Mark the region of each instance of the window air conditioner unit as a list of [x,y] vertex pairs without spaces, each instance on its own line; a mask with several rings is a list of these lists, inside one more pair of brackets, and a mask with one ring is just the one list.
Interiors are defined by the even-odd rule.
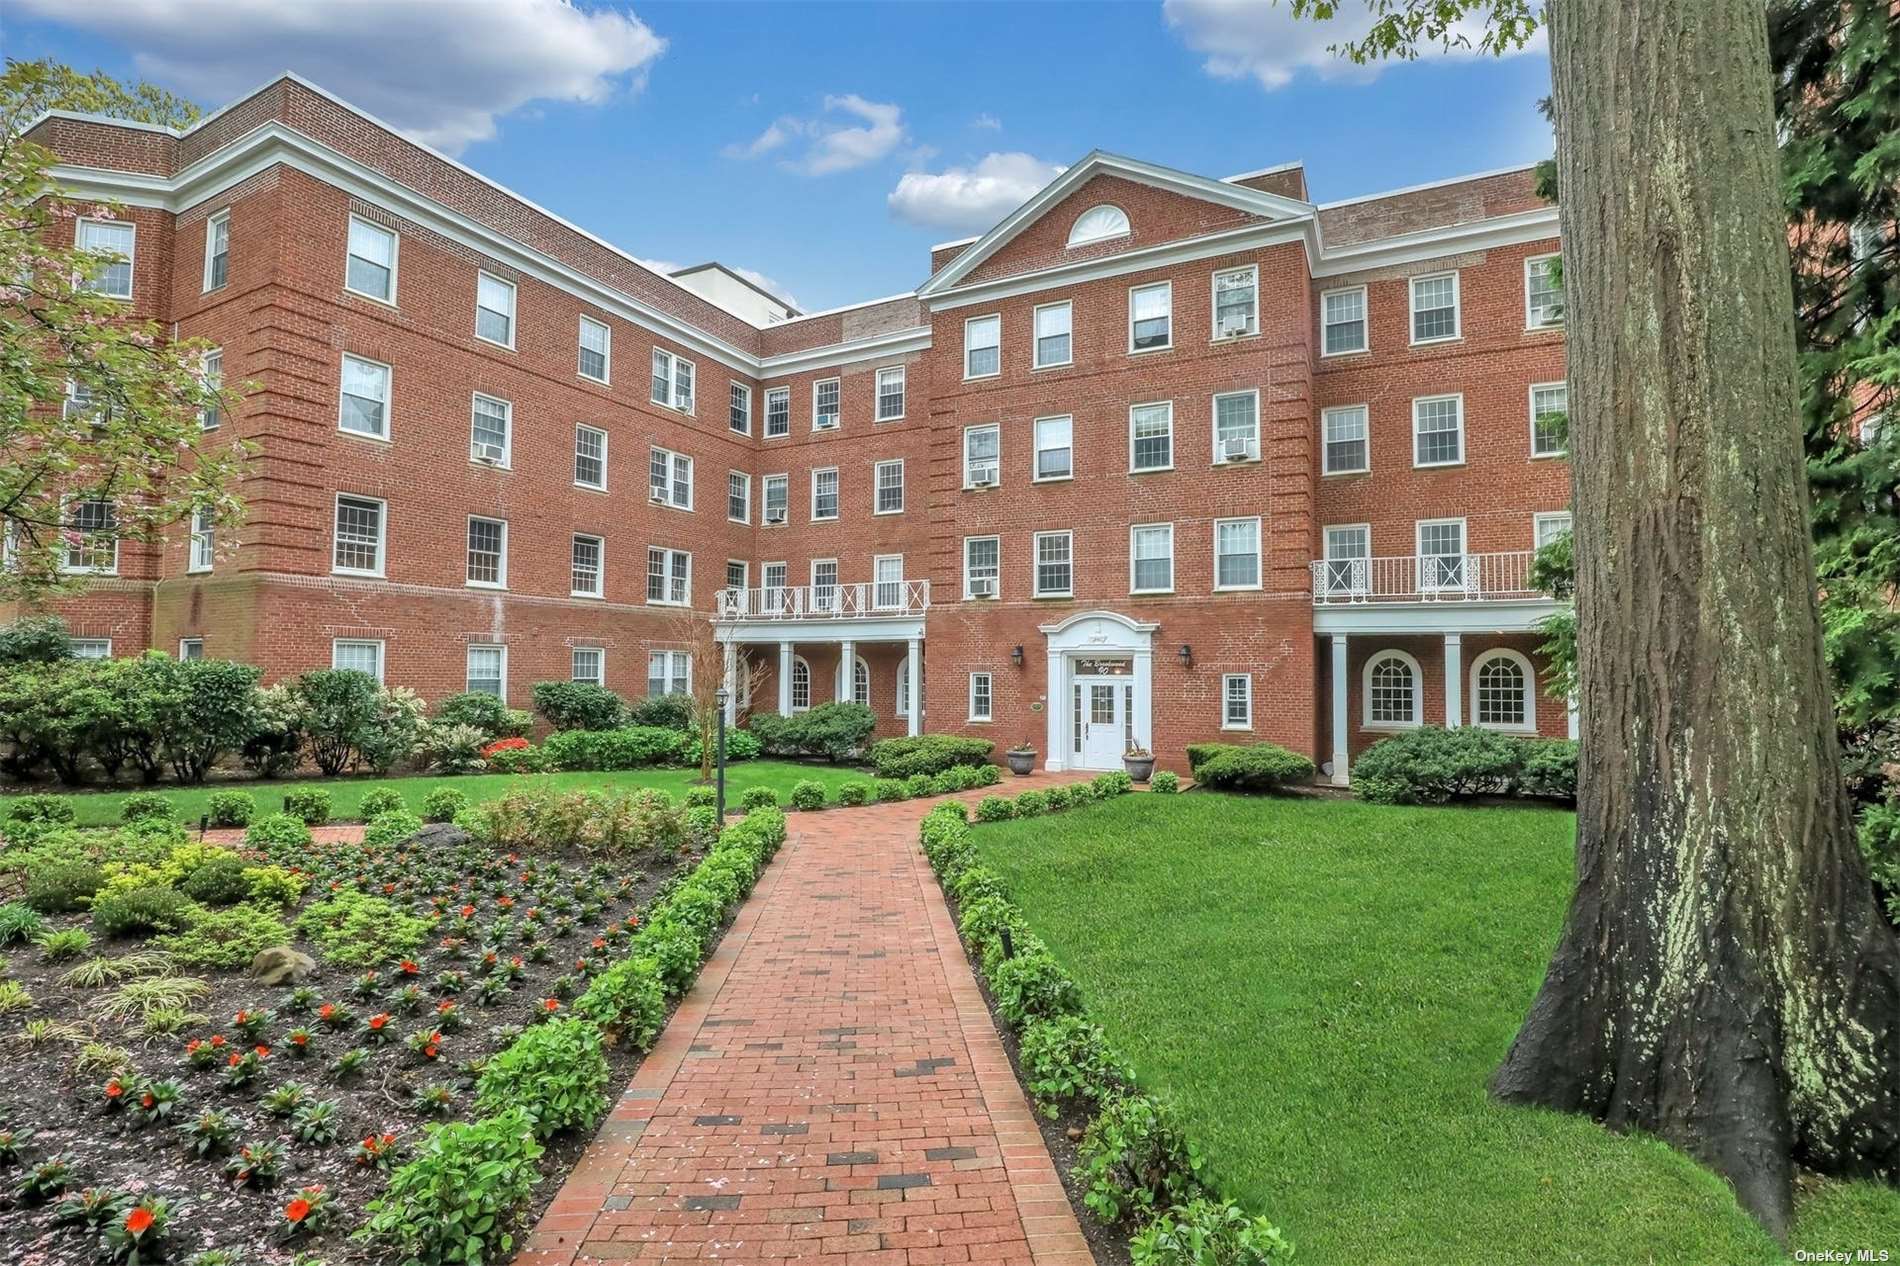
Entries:
[[1222,440],[1222,459],[1229,462],[1244,461],[1254,456],[1252,440],[1244,437],[1230,437]]
[[787,511],[782,508],[766,509],[765,516],[765,523],[769,525],[785,524],[787,517]]
[[498,465],[503,461],[503,448],[499,445],[488,443],[476,443],[471,445],[471,455],[474,460],[483,464]]
[[970,593],[973,598],[992,598],[996,596],[996,580],[992,578],[973,578],[970,582]]
[[838,420],[836,416],[824,415],[817,418],[814,424],[814,430],[829,430],[838,428]]
[[1219,333],[1221,337],[1230,337],[1246,334],[1251,323],[1249,317],[1231,314],[1222,317],[1219,326]]
[[650,502],[657,504],[666,504],[668,500],[668,490],[665,485],[656,484],[650,485],[649,496]]
[[995,486],[998,482],[997,471],[994,466],[982,466],[973,469],[971,476],[971,486],[979,488]]

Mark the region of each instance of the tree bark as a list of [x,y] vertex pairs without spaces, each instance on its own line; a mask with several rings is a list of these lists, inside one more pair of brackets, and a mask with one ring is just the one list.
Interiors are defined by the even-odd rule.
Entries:
[[1583,740],[1578,821],[1578,886],[1544,984],[1491,1087],[1499,1098],[1588,1114],[1615,1128],[1654,1132],[1729,1178],[1741,1203],[1784,1243],[1793,1223],[1793,1166],[1835,1173],[1900,1178],[1900,943],[1879,913],[1854,837],[1824,671],[1802,455],[1786,222],[1781,204],[1764,12],[1760,0],[1553,0],[1548,8],[1565,262]]

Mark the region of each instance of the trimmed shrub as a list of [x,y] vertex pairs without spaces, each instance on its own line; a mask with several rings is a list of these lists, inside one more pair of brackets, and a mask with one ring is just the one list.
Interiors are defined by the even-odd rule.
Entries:
[[1523,795],[1557,798],[1574,801],[1577,793],[1579,746],[1575,740],[1520,738],[1522,758],[1515,788]]
[[153,792],[134,792],[127,795],[122,803],[120,817],[123,822],[132,822],[148,818],[172,820],[175,816],[170,798],[163,793]]
[[981,765],[989,762],[995,744],[986,740],[939,734],[885,739],[872,744],[868,753],[869,760],[879,778],[904,778],[917,773],[937,774],[956,767]]
[[986,764],[975,767],[976,780],[973,786],[978,787],[986,787],[998,785],[1002,780],[1003,774],[1002,767],[994,764]]
[[252,886],[245,861],[235,854],[227,853],[212,858],[197,866],[177,884],[178,890],[199,903],[211,906],[232,906],[251,897]]
[[1160,794],[1175,794],[1179,792],[1180,786],[1179,776],[1171,771],[1162,771],[1153,775],[1150,784],[1151,791]]
[[783,756],[819,756],[838,764],[848,760],[863,750],[875,728],[875,715],[867,705],[834,701],[788,717],[773,713],[755,713],[747,722],[747,729],[759,739],[765,754]]
[[1025,1084],[1048,1118],[1055,1119],[1063,1106],[1089,1107],[1133,1087],[1133,1071],[1111,1051],[1102,1028],[1079,1015],[1064,1015],[1052,1018],[1033,1020],[1024,1027],[1019,1051]]
[[873,784],[875,799],[880,803],[890,803],[899,802],[909,798],[909,793],[902,779],[878,778]]
[[793,808],[802,811],[811,811],[823,809],[826,801],[826,791],[824,785],[814,780],[800,780],[792,789],[789,799]]
[[149,886],[101,891],[91,904],[91,919],[94,929],[103,936],[116,937],[182,931],[198,909],[184,894],[167,887]]
[[[728,764],[759,758],[762,753],[762,744],[755,735],[743,729],[729,729],[726,733],[726,755]],[[682,763],[691,766],[700,766],[703,749],[697,734],[688,734]]]
[[419,1266],[476,1265],[506,1259],[515,1246],[515,1232],[540,1176],[535,1164],[543,1150],[535,1138],[533,1121],[522,1107],[512,1106],[494,1116],[471,1122],[428,1127],[419,1155],[393,1172],[385,1195],[365,1205],[370,1218],[355,1235]]
[[290,929],[275,915],[251,905],[238,904],[225,909],[191,911],[184,930],[155,938],[153,945],[170,953],[181,963],[188,966],[233,970],[248,966],[257,953],[269,947],[290,944]]
[[211,825],[218,827],[246,827],[255,815],[257,807],[255,797],[249,792],[238,790],[223,790],[210,793],[208,799],[208,815]]
[[27,823],[69,825],[76,823],[77,817],[75,808],[68,797],[45,794],[30,794],[10,798],[5,801],[4,820],[7,824]]
[[250,823],[245,836],[245,844],[254,847],[272,846],[287,847],[306,847],[312,842],[312,835],[307,825],[299,818],[286,813],[271,813],[263,816]]
[[479,772],[487,766],[481,752],[489,741],[480,729],[470,725],[430,721],[424,724],[418,739],[417,749],[421,764],[438,773],[455,775]]
[[1015,817],[1022,818],[1040,816],[1050,811],[1053,806],[1050,793],[1046,791],[1031,790],[1020,793],[1015,799]]
[[1249,1216],[1235,1201],[1197,1198],[1162,1212],[1129,1242],[1133,1266],[1260,1266],[1294,1257],[1294,1246],[1270,1220],[1263,1216]]
[[1042,950],[1030,950],[997,962],[988,977],[999,1013],[1012,1028],[1019,1030],[1031,1019],[1045,1019],[1080,1011],[1081,1001],[1077,986],[1052,955]]
[[423,823],[420,819],[404,810],[399,809],[379,814],[368,823],[364,836],[364,844],[376,848],[389,847],[409,839],[422,829]]
[[447,697],[437,706],[435,721],[449,725],[466,725],[481,731],[487,740],[524,735],[533,721],[530,713],[509,709],[500,697],[482,691],[468,691]]
[[469,805],[469,797],[461,789],[450,787],[438,787],[427,793],[423,803],[423,820],[433,824],[451,822],[460,811]]
[[331,814],[331,797],[328,789],[313,786],[291,788],[283,797],[284,812],[295,817],[306,825],[313,826],[327,823]]
[[933,776],[924,774],[914,774],[902,780],[908,797],[913,798],[927,797],[936,794],[936,788]]
[[570,730],[551,735],[540,748],[551,767],[560,770],[622,770],[683,762],[687,746],[687,737],[680,731],[650,726],[632,726],[613,730]]
[[1428,725],[1384,739],[1368,748],[1351,768],[1353,790],[1359,798],[1380,804],[1434,804],[1456,798],[1507,791],[1517,780],[1525,752],[1524,745],[1508,736],[1472,725],[1451,729]]
[[1136,1226],[1148,1221],[1160,1210],[1196,1198],[1205,1191],[1201,1175],[1205,1158],[1187,1137],[1172,1109],[1150,1096],[1135,1094],[1110,1098],[1090,1123],[1079,1145],[1074,1175],[1084,1186],[1083,1202],[1104,1224]]
[[65,913],[83,908],[104,885],[105,878],[99,866],[83,860],[65,860],[48,858],[34,863],[27,868],[25,902],[30,908],[45,914]]
[[1015,816],[1015,807],[1012,801],[1007,797],[991,795],[983,798],[976,807],[976,819],[981,822],[992,822],[1009,820]]
[[874,796],[874,790],[871,783],[861,780],[855,780],[842,784],[838,793],[838,803],[842,806],[853,807],[869,804]]
[[623,702],[615,692],[593,683],[554,680],[535,683],[532,692],[534,709],[544,717],[556,731],[579,730],[604,730],[618,727],[625,709]]
[[364,793],[359,800],[359,816],[362,821],[369,822],[381,815],[392,812],[406,811],[407,807],[401,792],[392,787],[374,787]]
[[693,701],[689,695],[669,693],[645,698],[629,706],[626,717],[627,726],[669,729],[685,732],[694,729]]
[[688,808],[705,807],[717,807],[717,788],[713,786],[691,786],[686,792],[682,803]]
[[605,1091],[609,1073],[602,1049],[600,1028],[584,1019],[558,1019],[528,1029],[486,1063],[478,1081],[476,1100],[478,1110],[493,1114],[519,1104],[533,1119],[535,1136],[541,1140],[568,1129],[591,1127],[609,1107]]
[[308,878],[300,873],[294,873],[279,865],[249,866],[244,872],[248,887],[248,900],[254,903],[287,907],[300,901],[308,884]]
[[1262,743],[1243,747],[1232,746],[1207,755],[1195,769],[1196,782],[1217,789],[1240,792],[1270,792],[1286,786],[1310,782],[1315,775],[1315,765],[1308,758],[1272,743]]
[[576,1012],[600,1025],[614,1029],[629,1046],[642,1051],[649,1049],[661,1030],[665,1019],[666,995],[658,965],[651,957],[639,956],[624,959],[596,975],[586,991],[574,1002]]
[[774,789],[764,786],[756,786],[745,790],[740,799],[741,808],[749,812],[760,809],[779,809],[778,795]]

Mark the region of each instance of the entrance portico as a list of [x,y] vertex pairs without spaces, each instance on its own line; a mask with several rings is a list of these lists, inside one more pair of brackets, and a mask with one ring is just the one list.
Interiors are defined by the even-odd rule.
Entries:
[[1153,721],[1152,709],[1153,635],[1158,627],[1107,610],[1075,614],[1055,624],[1038,626],[1046,639],[1047,673],[1045,769],[1053,771],[1072,769],[1120,769],[1125,750],[1135,746],[1152,749]]

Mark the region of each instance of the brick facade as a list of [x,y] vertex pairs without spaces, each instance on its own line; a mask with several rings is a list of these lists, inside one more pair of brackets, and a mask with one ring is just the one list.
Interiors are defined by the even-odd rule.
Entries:
[[[1367,656],[1392,648],[1414,657],[1425,720],[1445,721],[1444,613],[1459,612],[1465,670],[1494,645],[1536,653],[1521,600],[1491,629],[1470,624],[1490,592],[1315,607],[1313,570],[1331,525],[1366,524],[1373,558],[1410,559],[1420,519],[1463,519],[1470,555],[1521,555],[1535,546],[1536,516],[1568,505],[1567,462],[1531,453],[1530,387],[1563,381],[1562,330],[1528,328],[1525,259],[1556,251],[1555,225],[1521,171],[1316,208],[1297,164],[1220,183],[1098,155],[1078,165],[994,235],[936,249],[919,293],[758,327],[291,77],[177,135],[94,120],[49,117],[33,134],[59,154],[80,193],[113,193],[116,172],[140,176],[132,310],[220,344],[226,382],[247,384],[244,403],[208,442],[249,441],[259,453],[243,488],[248,522],[207,572],[189,572],[189,540],[122,548],[117,577],[60,606],[80,636],[111,639],[114,655],[201,638],[203,653],[258,662],[271,680],[329,664],[336,639],[382,642],[384,677],[435,699],[466,687],[469,645],[506,647],[506,697],[525,705],[533,682],[570,675],[575,647],[600,648],[606,685],[634,697],[646,691],[647,653],[679,646],[680,608],[649,601],[648,549],[691,554],[690,607],[708,612],[733,560],[755,589],[778,562],[792,588],[812,583],[815,560],[835,560],[841,584],[872,581],[876,558],[901,555],[904,579],[930,582],[929,610],[907,613],[923,651],[922,727],[1060,747],[1048,759],[1074,765],[1072,672],[1132,654],[1145,698],[1126,728],[1177,769],[1189,741],[1264,738],[1332,760],[1332,636],[1348,635],[1349,751],[1365,746],[1360,679]],[[750,618],[729,628],[762,668],[752,707],[775,707],[781,638],[809,665],[812,703],[834,697],[840,637]],[[363,296],[344,286],[352,216],[397,234],[394,302]],[[336,574],[337,496],[384,504],[381,575]],[[345,356],[390,367],[385,435],[371,438],[340,427]],[[1461,461],[1422,468],[1413,463],[1413,399],[1462,395]],[[1456,270],[1459,337],[1413,345],[1410,279]],[[903,733],[899,640],[857,640],[882,733]],[[1363,405],[1369,470],[1325,474],[1323,410]],[[1367,350],[1326,355],[1322,294],[1364,286]],[[469,517],[506,521],[505,584],[469,585]],[[514,284],[511,347],[476,337],[477,283],[482,274]],[[1223,338],[1215,326],[1215,277],[1239,268],[1256,277],[1249,329]],[[1166,346],[1133,348],[1130,292],[1165,281],[1171,288]],[[1171,584],[1134,585],[1131,528],[1171,524]],[[691,508],[651,503],[647,475],[654,446],[692,459]],[[506,460],[467,457],[477,393],[510,409]],[[1069,532],[1072,584],[1059,596],[1037,595],[1037,536]],[[1133,459],[1131,408],[1172,404],[1166,461]],[[965,486],[965,432],[994,424],[1001,435],[996,485]],[[690,411],[650,399],[655,350],[693,364]],[[1037,367],[1036,309],[1070,304],[1069,361]],[[1037,478],[1037,418],[1069,417],[1070,473]],[[997,596],[965,598],[964,551],[970,537],[997,540]],[[1249,398],[1257,421],[1246,456],[1224,459],[1215,413]],[[965,377],[967,323],[1000,321],[996,374]],[[604,491],[576,482],[576,426],[606,433]],[[611,330],[609,382],[578,373],[581,318]],[[229,214],[229,281],[204,289],[207,217]],[[574,535],[601,540],[601,596],[573,596]],[[1245,583],[1217,585],[1215,538],[1243,540],[1257,519],[1257,564],[1229,559]],[[1112,612],[1099,655],[1060,650],[1066,620]],[[1127,214],[1127,231],[1070,246],[1071,225],[1105,203]],[[876,513],[878,464],[902,462],[902,510]],[[903,416],[878,421],[879,372],[904,369]],[[837,517],[813,519],[813,473],[837,471]],[[814,390],[836,380],[838,426],[814,428]],[[766,480],[787,477],[787,522],[765,522]],[[1565,708],[1538,693],[1536,729],[1564,734]],[[789,391],[789,433],[767,433],[768,396]],[[990,717],[971,717],[971,673],[989,674]],[[1224,705],[1240,676],[1250,684],[1249,716],[1236,724]],[[745,521],[728,516],[728,474],[747,479]],[[221,184],[203,174],[227,156],[249,174]],[[743,432],[728,417],[735,384],[750,396]]]

